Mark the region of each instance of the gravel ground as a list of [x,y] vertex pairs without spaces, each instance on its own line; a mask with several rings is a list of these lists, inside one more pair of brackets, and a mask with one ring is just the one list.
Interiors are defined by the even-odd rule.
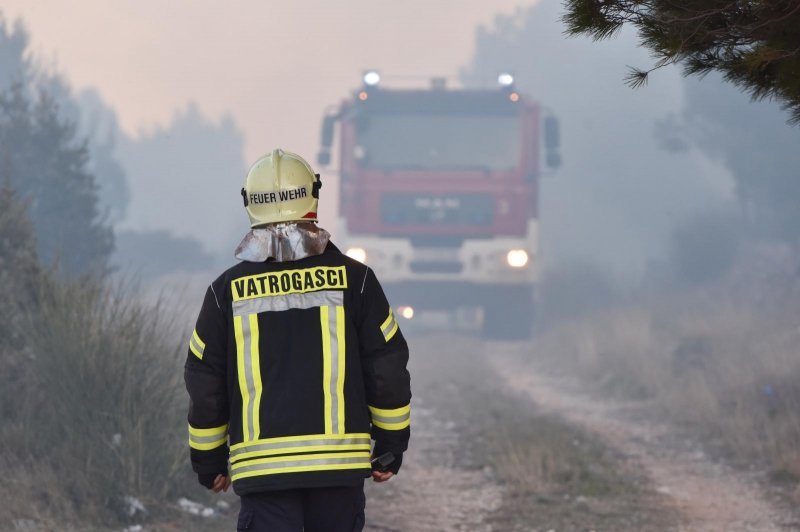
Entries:
[[[571,414],[574,406],[565,400],[572,396],[564,391],[565,408],[559,409],[557,399],[539,404],[539,384],[529,366],[519,363],[531,348],[517,344],[485,343],[471,336],[447,334],[410,334],[413,400],[411,445],[399,475],[386,484],[367,483],[367,531],[425,532],[430,531],[558,531],[739,530],[735,528],[691,528],[684,508],[675,503],[672,485],[659,482],[641,462],[630,458],[629,451],[616,440],[606,438]],[[232,530],[239,501],[229,495],[222,497],[231,507],[216,519],[188,518],[157,529],[162,530]],[[529,449],[548,459],[547,475],[539,470],[539,462],[509,460],[518,452],[524,458]]]
[[459,437],[450,423],[443,419],[433,410],[425,407],[423,400],[414,400],[414,442],[412,448],[404,458],[404,466],[397,478],[383,484],[370,483],[367,487],[368,506],[366,530],[377,531],[483,531],[493,530],[486,518],[500,506],[504,489],[496,483],[488,472],[482,469],[466,469],[459,466],[456,454],[460,446]]
[[[514,392],[489,362],[510,348],[499,343],[485,344],[477,338],[443,334],[411,336],[413,405],[412,418],[412,443],[399,476],[385,484],[368,486],[367,531],[410,531],[487,530],[504,531],[593,530],[674,530],[681,522],[665,504],[665,499],[639,472],[627,466],[616,450],[596,443],[582,431],[540,412],[528,397]],[[566,464],[551,477],[541,481],[535,478],[537,471],[526,472],[524,462],[515,469],[505,466],[511,448],[520,449],[532,448]]]
[[472,460],[473,449],[466,449],[461,421],[470,414],[464,409],[469,402],[463,402],[457,411],[453,413],[451,399],[458,399],[470,391],[461,388],[447,375],[452,375],[452,369],[448,367],[458,353],[442,348],[437,341],[424,337],[417,339],[411,338],[412,408],[412,442],[399,475],[385,484],[367,483],[367,531],[488,531],[493,530],[487,519],[501,504],[505,490],[494,480],[488,467],[477,464]]
[[529,348],[517,346],[506,350],[505,355],[493,360],[493,367],[511,387],[526,394],[544,410],[586,431],[607,445],[619,451],[628,465],[642,472],[666,499],[666,505],[683,518],[683,522],[670,529],[692,531],[771,531],[800,530],[800,520],[783,506],[766,484],[763,473],[737,470],[708,455],[699,441],[653,416],[652,407],[638,403],[598,398],[587,394],[584,387],[574,379],[549,376],[527,362]]

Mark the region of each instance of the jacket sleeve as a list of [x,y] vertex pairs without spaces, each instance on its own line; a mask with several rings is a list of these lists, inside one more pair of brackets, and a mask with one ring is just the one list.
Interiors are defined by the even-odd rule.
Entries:
[[407,367],[409,355],[408,347],[391,308],[377,279],[371,270],[367,269],[360,288],[360,319],[358,323],[360,351],[368,405],[372,423],[371,437],[376,441],[376,449],[391,452],[397,456],[401,455],[407,448],[410,435],[410,377]]
[[206,475],[227,472],[228,452],[228,421],[229,413],[226,371],[227,324],[225,314],[212,284],[208,289],[194,330],[189,338],[187,358],[184,375],[186,386],[190,399],[188,422],[190,454],[193,469],[197,474]]

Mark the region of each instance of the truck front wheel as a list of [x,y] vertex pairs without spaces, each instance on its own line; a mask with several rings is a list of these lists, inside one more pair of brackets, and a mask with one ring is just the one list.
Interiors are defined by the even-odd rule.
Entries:
[[503,287],[491,291],[483,305],[483,336],[488,339],[509,340],[526,340],[531,338],[534,318],[534,301],[532,289],[528,286],[520,287]]

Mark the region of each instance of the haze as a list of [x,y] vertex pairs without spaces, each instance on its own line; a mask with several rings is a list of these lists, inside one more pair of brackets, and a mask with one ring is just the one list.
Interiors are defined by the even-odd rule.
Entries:
[[[678,158],[659,147],[653,124],[683,109],[683,85],[675,69],[659,72],[653,85],[635,92],[622,83],[626,64],[648,65],[647,52],[637,48],[635,36],[626,34],[608,44],[562,37],[558,1],[543,2],[536,11],[527,9],[536,2],[418,1],[394,3],[360,0],[336,5],[324,2],[280,3],[238,2],[234,8],[211,2],[85,2],[69,7],[57,2],[28,3],[16,0],[4,6],[6,18],[21,17],[28,28],[37,57],[48,59],[76,90],[94,90],[127,136],[120,144],[119,157],[127,173],[132,198],[125,217],[117,223],[120,229],[164,231],[202,241],[204,251],[227,260],[246,226],[237,193],[245,169],[256,157],[277,145],[314,159],[318,147],[320,120],[326,108],[349,96],[366,68],[378,68],[390,84],[441,76],[473,86],[494,84],[498,72],[509,68],[517,73],[520,87],[560,117],[564,134],[564,167],[554,178],[543,181],[543,257],[548,261],[589,259],[621,273],[639,275],[660,252],[674,224],[711,203],[730,202],[732,184],[726,170],[697,151]],[[334,231],[338,197],[335,175],[328,173],[321,208],[323,223]],[[612,138],[602,132],[608,123],[625,124]],[[192,216],[197,211],[216,213],[213,218]]]
[[[238,498],[232,493],[213,495],[198,483],[187,458],[187,402],[182,368],[199,360],[214,391],[193,404],[217,404],[225,385],[232,410],[208,414],[215,447],[237,442],[240,410],[265,413],[261,438],[285,436],[271,419],[300,419],[294,397],[286,403],[247,386],[285,379],[288,386],[333,404],[332,367],[380,374],[400,336],[410,345],[412,436],[397,479],[367,486],[367,530],[785,530],[800,524],[800,363],[798,353],[800,302],[800,131],[776,102],[754,102],[718,75],[684,78],[672,67],[654,71],[647,86],[634,90],[624,84],[627,65],[649,68],[653,60],[628,28],[604,42],[563,36],[563,0],[274,2],[10,1],[3,4],[0,24],[0,468],[11,481],[0,484],[0,530],[228,530],[237,522]],[[248,340],[232,315],[229,289],[208,290],[209,282],[234,263],[233,250],[249,227],[239,192],[249,163],[275,146],[300,153],[322,174],[320,221],[343,252],[369,266],[365,270],[329,249],[324,257],[253,265],[228,278],[234,287],[248,282]],[[294,285],[302,260],[348,264],[349,286]],[[321,118],[336,117],[332,165],[317,166]],[[318,446],[259,446],[267,461],[302,460]],[[492,92],[382,90],[399,84],[425,87],[434,75],[466,89],[493,88]],[[263,267],[293,285],[260,293],[251,273]],[[301,344],[298,370],[282,374],[283,335]],[[362,72],[373,67],[383,74],[379,87],[361,87]],[[346,166],[338,184],[336,153],[352,154],[360,163]],[[355,111],[335,114],[337,104],[357,97]],[[336,222],[341,188],[348,232]],[[515,84],[498,88],[499,72],[513,72]],[[321,412],[294,424],[301,428],[323,418]],[[380,281],[390,308],[381,300],[370,270]],[[554,117],[561,126],[560,144],[553,140]],[[340,428],[358,431],[349,415]],[[539,104],[543,120],[526,105]]]
[[118,114],[122,128],[131,134],[167,123],[177,109],[195,101],[205,114],[216,118],[230,112],[246,134],[245,158],[249,161],[277,145],[302,153],[316,152],[320,119],[325,106],[335,104],[359,83],[364,69],[373,68],[398,76],[455,76],[473,52],[476,26],[490,24],[496,14],[534,3],[530,0],[449,0],[392,2],[361,0],[344,3],[320,1],[289,2],[133,1],[106,2],[97,0],[67,3],[49,0],[38,2],[12,0],[4,3],[3,10],[8,19],[22,18],[31,32],[33,48],[54,63],[77,88],[95,87]]

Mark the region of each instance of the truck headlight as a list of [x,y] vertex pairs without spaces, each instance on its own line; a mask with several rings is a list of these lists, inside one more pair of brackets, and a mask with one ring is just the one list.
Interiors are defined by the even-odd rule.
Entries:
[[347,249],[345,254],[349,257],[360,262],[365,263],[367,256],[365,249],[358,247],[352,247]]
[[413,318],[415,313],[413,307],[409,306],[402,306],[398,308],[398,310],[399,314],[405,319],[410,320]]
[[528,254],[525,250],[519,249],[513,249],[508,252],[506,258],[507,262],[510,267],[515,268],[520,268],[525,267],[528,263],[529,259]]

